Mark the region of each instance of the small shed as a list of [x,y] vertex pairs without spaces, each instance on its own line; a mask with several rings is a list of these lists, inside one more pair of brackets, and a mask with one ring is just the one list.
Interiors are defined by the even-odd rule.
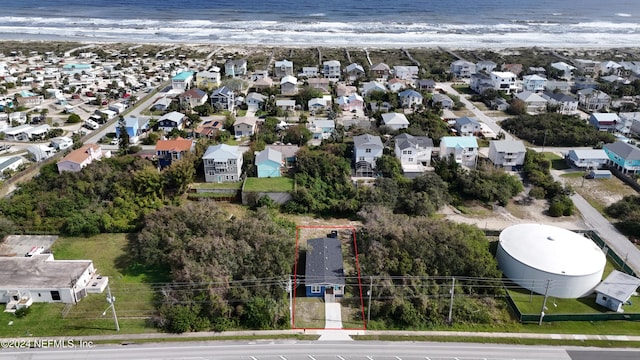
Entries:
[[589,179],[608,179],[612,177],[612,173],[608,170],[591,170],[587,176],[585,176]]
[[630,304],[629,300],[633,294],[637,294],[636,291],[640,284],[640,279],[616,270],[614,270],[611,274],[594,289],[597,295],[596,298],[596,303],[614,311],[621,313],[625,311],[621,308],[625,304]]

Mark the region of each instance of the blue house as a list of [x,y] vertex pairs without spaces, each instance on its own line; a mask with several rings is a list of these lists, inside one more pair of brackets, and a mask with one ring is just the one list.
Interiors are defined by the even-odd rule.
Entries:
[[612,144],[606,144],[603,148],[609,159],[609,164],[625,174],[635,174],[640,173],[640,148],[622,141],[619,141]]
[[[149,119],[144,118],[140,118],[133,116],[129,116],[124,119],[125,127],[127,133],[131,139],[133,139],[141,134],[147,130],[149,125]],[[116,126],[116,137],[120,139],[120,132],[121,128],[119,123]]]
[[337,296],[343,296],[345,284],[342,252],[340,241],[337,236],[337,232],[333,232],[324,238],[309,239],[307,243],[306,264],[304,281],[307,297],[324,297],[325,294]]
[[275,177],[281,177],[281,169],[283,162],[283,158],[282,153],[276,150],[270,148],[266,148],[266,149],[256,154],[255,162],[257,169],[257,174],[258,178]]

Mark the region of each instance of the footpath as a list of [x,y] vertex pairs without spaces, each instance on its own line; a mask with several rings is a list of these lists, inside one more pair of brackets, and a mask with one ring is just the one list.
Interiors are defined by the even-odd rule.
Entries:
[[[334,330],[312,329],[296,329],[294,330],[268,330],[213,332],[201,332],[177,334],[161,333],[123,334],[79,336],[55,337],[41,337],[54,340],[67,340],[72,339],[76,341],[112,342],[126,344],[134,344],[138,339],[149,343],[155,340],[172,341],[170,340],[181,341],[192,339],[205,340],[223,340],[227,338],[234,340],[239,337],[254,337],[268,339],[272,336],[274,337],[286,335],[319,335],[319,341],[352,341],[351,335],[416,337],[488,338],[495,339],[529,339],[587,341],[591,340],[625,342],[640,342],[640,336],[620,335],[557,334],[531,333],[481,332],[443,331],[393,331],[361,330]],[[33,338],[18,338],[17,340],[33,340]]]

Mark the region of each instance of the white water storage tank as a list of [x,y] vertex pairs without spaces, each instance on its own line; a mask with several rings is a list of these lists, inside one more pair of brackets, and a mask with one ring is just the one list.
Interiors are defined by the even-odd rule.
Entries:
[[560,298],[578,298],[589,294],[601,281],[606,261],[605,255],[593,241],[580,234],[564,229],[553,226],[537,224],[519,224],[504,229],[500,234],[497,252],[497,259],[500,267],[506,277],[524,288],[540,294],[544,294],[549,283],[548,295]]

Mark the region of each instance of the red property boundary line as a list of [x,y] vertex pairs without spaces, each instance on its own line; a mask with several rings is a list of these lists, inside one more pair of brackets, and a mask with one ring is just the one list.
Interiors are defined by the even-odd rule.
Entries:
[[[292,329],[300,329],[295,326],[295,319],[296,299],[295,292],[297,288],[297,284],[299,244],[300,229],[350,229],[352,232],[356,267],[358,282],[358,287],[360,299],[361,313],[362,319],[364,326],[361,328],[337,329],[331,329],[334,330],[366,330],[367,326],[364,309],[363,289],[362,286],[358,250],[356,238],[356,231],[355,227],[346,225],[341,225],[339,226],[296,226],[295,260],[294,264],[293,287],[290,291],[293,291],[293,307],[291,317],[292,315]],[[313,330],[328,330],[323,328],[318,329],[310,329]]]

